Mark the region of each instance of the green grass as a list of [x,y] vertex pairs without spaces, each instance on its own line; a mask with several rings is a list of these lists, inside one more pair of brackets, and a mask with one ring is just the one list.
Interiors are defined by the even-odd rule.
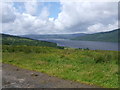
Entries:
[[[83,83],[96,85],[99,86],[110,88],[117,88],[119,87],[118,82],[118,52],[116,51],[110,51],[94,50],[90,50],[74,49],[68,48],[70,49],[59,49],[50,47],[46,47],[24,46],[3,46],[3,58],[2,56],[3,61],[1,62],[5,63],[15,65],[26,69],[33,70],[46,73],[50,75],[69,80],[71,80]],[[29,50],[31,51],[26,51]]]

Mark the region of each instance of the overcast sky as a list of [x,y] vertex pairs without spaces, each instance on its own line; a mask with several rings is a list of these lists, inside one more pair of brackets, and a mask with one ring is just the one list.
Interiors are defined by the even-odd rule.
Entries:
[[110,31],[118,28],[118,3],[116,2],[38,2],[34,0],[34,2],[30,3],[32,2],[1,2],[2,4],[2,6],[0,6],[0,9],[2,9],[2,12],[0,12],[0,15],[2,15],[2,20],[0,20],[2,24],[2,33],[17,35],[32,34],[56,34],[83,33],[92,33]]

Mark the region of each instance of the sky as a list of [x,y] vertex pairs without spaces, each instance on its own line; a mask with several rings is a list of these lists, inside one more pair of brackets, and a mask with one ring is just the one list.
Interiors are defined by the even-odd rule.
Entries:
[[118,28],[118,3],[116,2],[65,2],[61,1],[57,2],[39,2],[36,0],[33,1],[35,2],[0,2],[2,3],[2,7],[1,5],[0,8],[2,12],[0,12],[0,16],[2,16],[2,18],[0,20],[0,24],[2,24],[2,29],[1,33],[9,34],[13,35],[17,35],[36,34],[63,34],[82,33],[93,33],[110,31]]

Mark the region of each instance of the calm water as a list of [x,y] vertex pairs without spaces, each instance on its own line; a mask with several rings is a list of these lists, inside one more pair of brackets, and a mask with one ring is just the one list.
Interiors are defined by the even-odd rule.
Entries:
[[118,43],[107,42],[103,42],[91,41],[78,41],[74,40],[60,39],[39,39],[42,40],[52,42],[54,42],[58,44],[58,46],[64,46],[74,48],[88,48],[92,50],[109,50],[118,51]]

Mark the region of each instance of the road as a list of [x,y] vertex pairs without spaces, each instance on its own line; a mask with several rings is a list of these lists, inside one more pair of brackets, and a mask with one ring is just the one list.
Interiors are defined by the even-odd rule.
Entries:
[[56,77],[50,76],[46,74],[39,72],[32,71],[30,70],[22,69],[18,67],[12,65],[6,64],[2,64],[2,88],[96,88],[96,86],[89,85],[83,84],[76,82],[75,82],[68,80],[64,80]]

